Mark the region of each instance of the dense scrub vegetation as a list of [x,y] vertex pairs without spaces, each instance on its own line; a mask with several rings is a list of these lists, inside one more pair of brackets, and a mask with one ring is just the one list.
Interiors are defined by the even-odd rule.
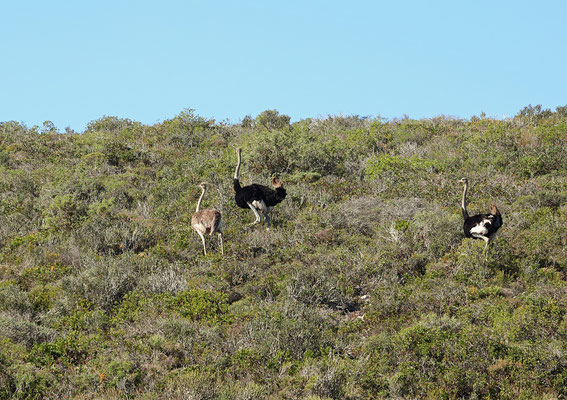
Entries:
[[[30,128],[16,122],[0,123],[0,399],[123,398],[225,399],[524,398],[565,398],[567,389],[567,107],[554,111],[528,106],[512,119],[499,120],[483,117],[386,120],[345,115],[291,122],[273,109],[237,124],[214,122],[187,110],[170,120],[150,126],[126,119],[107,117],[91,122],[83,133],[59,133],[52,123]],[[288,192],[288,198],[274,209],[272,230],[248,226],[254,216],[233,203],[232,177],[237,145],[243,149],[242,181],[268,184],[271,176],[278,173]],[[504,225],[486,258],[483,254],[484,242],[463,238],[460,205],[462,176],[470,178],[470,212],[486,212],[491,201],[503,212]],[[203,257],[200,240],[189,227],[202,180],[211,186],[203,205],[223,211],[226,257],[220,257],[215,236],[206,242],[211,254]]]

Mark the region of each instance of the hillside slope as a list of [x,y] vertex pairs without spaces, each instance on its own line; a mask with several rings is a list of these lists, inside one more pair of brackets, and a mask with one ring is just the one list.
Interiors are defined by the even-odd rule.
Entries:
[[[186,110],[172,119],[152,126],[109,116],[92,122],[83,133],[59,133],[47,122],[42,129],[13,122],[0,123],[0,399],[189,398],[201,399],[550,398],[567,397],[567,107],[552,112],[529,106],[509,121],[474,117],[469,120],[449,118],[387,120],[354,116],[332,116],[289,124],[289,118],[272,109],[239,124],[217,123]],[[271,176],[279,175],[289,195],[273,210],[271,231],[259,225],[249,229],[253,214],[234,205],[232,184],[237,146],[242,148],[241,182],[269,184]],[[484,242],[463,238],[460,204],[463,176],[469,179],[469,212],[488,212],[489,203],[495,203],[503,214],[504,224],[485,258]],[[221,257],[215,236],[207,240],[208,255],[203,257],[200,239],[189,227],[203,180],[210,186],[202,205],[222,211],[225,257]]]

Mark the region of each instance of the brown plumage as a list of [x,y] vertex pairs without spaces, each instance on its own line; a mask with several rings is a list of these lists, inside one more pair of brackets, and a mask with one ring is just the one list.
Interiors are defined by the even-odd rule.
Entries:
[[204,255],[206,255],[206,250],[204,234],[212,235],[213,233],[217,233],[218,235],[221,248],[221,254],[224,255],[223,244],[223,235],[221,229],[221,215],[220,211],[213,209],[206,209],[200,210],[201,203],[206,191],[207,187],[206,183],[202,183],[198,186],[203,190],[197,204],[195,213],[193,215],[191,221],[191,227],[195,230],[202,240]]

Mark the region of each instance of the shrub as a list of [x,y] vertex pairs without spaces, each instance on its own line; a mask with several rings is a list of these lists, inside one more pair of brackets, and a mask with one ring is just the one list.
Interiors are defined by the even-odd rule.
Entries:
[[108,258],[102,258],[96,261],[90,260],[83,271],[76,276],[63,278],[63,283],[70,292],[87,299],[92,303],[106,310],[110,310],[115,305],[121,302],[122,298],[136,287],[139,277],[144,272],[139,269],[141,262],[135,257],[127,254],[120,258],[115,260]]
[[219,383],[218,379],[212,371],[202,371],[191,369],[185,369],[172,374],[162,393],[168,397],[193,399],[192,398],[205,400],[218,398],[219,389]]
[[16,285],[12,283],[2,283],[0,286],[0,310],[5,311],[15,311],[21,314],[25,314],[31,311],[33,308],[32,304],[29,299],[25,292],[24,292]]
[[118,133],[124,129],[133,127],[140,124],[127,118],[120,118],[113,116],[104,116],[99,119],[92,121],[87,124],[86,131],[87,133],[98,132]]
[[264,128],[269,130],[278,129],[282,129],[288,127],[290,121],[290,117],[286,115],[280,115],[277,110],[265,110],[260,114],[256,117],[256,121],[257,125]]
[[48,341],[54,337],[56,333],[53,329],[39,325],[26,318],[9,314],[10,313],[0,312],[0,336],[9,339],[15,343],[24,345],[30,348],[36,344]]
[[56,383],[56,377],[49,372],[39,368],[27,363],[18,366],[10,371],[13,377],[13,384],[14,390],[12,394],[17,399],[40,399],[45,397],[49,391]]
[[180,292],[173,296],[168,298],[168,306],[179,312],[182,316],[193,320],[218,321],[228,310],[227,296],[222,293],[217,293],[209,291],[191,289],[191,290]]
[[144,377],[142,370],[130,361],[114,360],[107,363],[104,383],[105,381],[106,386],[113,387],[123,392],[135,391],[133,389],[140,384]]
[[333,327],[332,322],[318,312],[312,310],[299,303],[289,303],[268,308],[264,311],[260,311],[259,315],[246,324],[247,337],[243,347],[249,348],[258,353],[265,360],[277,367],[285,360],[301,358],[309,350],[314,354],[318,354],[332,344],[329,334]]

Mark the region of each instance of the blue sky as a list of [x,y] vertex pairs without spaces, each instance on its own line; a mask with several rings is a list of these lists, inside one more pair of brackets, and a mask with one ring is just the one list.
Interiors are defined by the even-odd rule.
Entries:
[[443,114],[465,118],[482,113],[498,118],[513,116],[528,103],[554,109],[567,103],[567,1],[332,1],[245,1],[120,1],[34,1],[4,2],[0,7],[0,121],[15,120],[32,127],[50,119],[61,130],[68,126],[82,132],[88,122],[109,114],[150,124],[171,118],[187,107],[206,117],[237,122],[248,114],[254,116],[267,109],[275,109],[296,119],[340,114],[369,116],[427,118]]

